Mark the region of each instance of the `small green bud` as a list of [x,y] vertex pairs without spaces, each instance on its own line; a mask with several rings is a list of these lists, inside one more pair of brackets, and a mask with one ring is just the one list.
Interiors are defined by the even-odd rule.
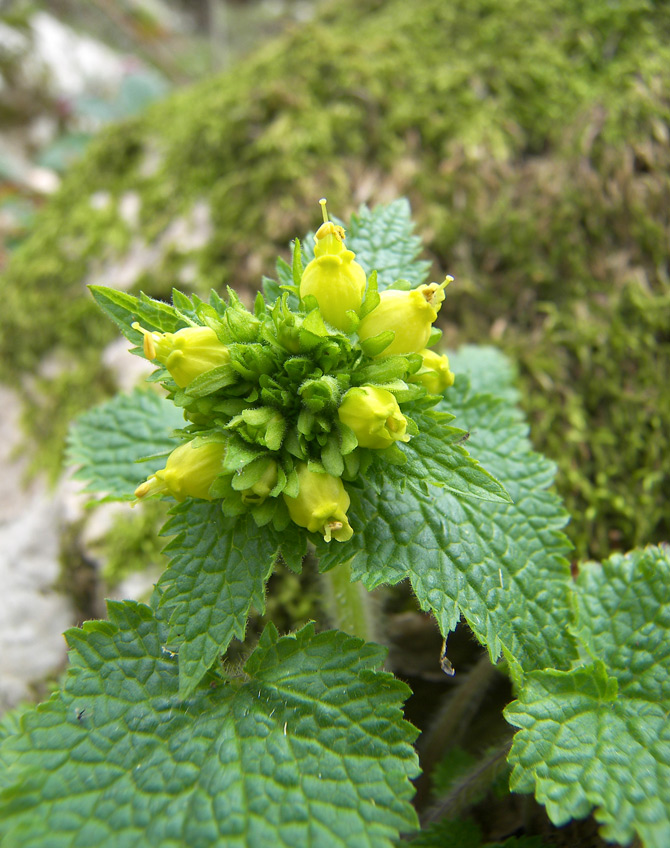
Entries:
[[259,505],[265,501],[274,487],[277,485],[278,477],[277,463],[273,460],[269,464],[267,468],[260,478],[252,485],[241,492],[241,498],[243,503],[250,506]]
[[351,388],[345,395],[338,411],[339,420],[351,429],[356,436],[359,446],[376,449],[385,449],[396,441],[408,442],[410,437],[406,432],[407,420],[401,413],[397,402],[393,394],[386,390],[369,386]]
[[323,473],[311,472],[305,463],[300,463],[297,468],[299,491],[297,497],[283,496],[291,518],[295,523],[311,532],[320,532],[328,543],[333,538],[339,541],[347,541],[352,537],[353,531],[349,524],[346,513],[351,501],[340,478]]
[[408,379],[409,382],[422,384],[430,394],[439,394],[454,384],[455,376],[449,366],[449,361],[447,355],[441,355],[429,349],[425,349],[419,352],[423,360],[422,368]]
[[312,294],[318,303],[321,314],[326,322],[345,332],[349,330],[351,322],[347,312],[359,310],[363,300],[366,284],[366,276],[362,267],[354,261],[356,255],[344,245],[344,229],[328,220],[324,199],[321,200],[324,222],[315,234],[315,258],[310,261],[303,272],[300,284],[300,297],[303,299]]
[[143,328],[136,322],[131,326],[144,334],[144,355],[149,360],[155,360],[164,365],[180,388],[188,386],[195,378],[214,368],[228,363],[230,359],[228,348],[220,342],[214,330],[208,327],[187,327],[172,333],[151,332]]
[[379,305],[361,320],[358,330],[359,339],[364,342],[386,331],[394,331],[394,340],[377,355],[382,357],[398,354],[416,353],[425,348],[431,333],[432,324],[435,320],[444,298],[444,289],[453,278],[448,277],[442,284],[422,285],[410,291],[388,290],[381,293]]
[[135,490],[135,497],[141,499],[150,495],[163,493],[172,495],[176,500],[183,501],[187,496],[211,501],[209,490],[217,476],[221,473],[222,465],[226,450],[226,443],[220,440],[198,441],[192,440],[176,448],[169,456],[165,467],[152,475]]

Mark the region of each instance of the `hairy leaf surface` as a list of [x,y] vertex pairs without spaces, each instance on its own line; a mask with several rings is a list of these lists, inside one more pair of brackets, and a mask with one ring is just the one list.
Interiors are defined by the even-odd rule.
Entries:
[[[165,457],[159,455],[168,453],[179,444],[180,440],[172,436],[172,431],[184,426],[183,414],[174,404],[151,391],[137,389],[128,395],[118,395],[111,400],[88,411],[78,418],[69,435],[69,461],[80,466],[76,478],[88,481],[85,491],[107,494],[107,499],[132,500],[135,489],[146,477],[165,466]],[[141,462],[146,457],[152,457]]]
[[670,844],[670,587],[670,558],[667,548],[652,548],[612,557],[603,564],[586,563],[577,582],[578,623],[576,631],[594,660],[591,664],[568,671],[538,671],[527,676],[518,699],[505,710],[508,721],[519,728],[509,757],[513,767],[511,787],[522,792],[534,792],[556,825],[588,815],[594,806],[603,837],[626,845],[637,833],[646,847],[665,848]]
[[265,584],[274,566],[280,548],[276,534],[267,529],[260,531],[250,514],[227,519],[222,513],[220,503],[189,499],[175,508],[163,532],[174,537],[164,550],[170,561],[158,584],[161,593],[159,610],[169,621],[167,645],[179,654],[180,697],[188,696],[220,655],[224,653],[233,638],[243,639],[251,606],[263,612]]
[[351,486],[352,505],[349,514],[354,534],[345,551],[319,544],[318,548],[325,570],[334,566],[346,555],[351,561],[353,575],[369,588],[409,578],[423,608],[433,611],[445,635],[454,628],[461,614],[496,660],[502,649],[524,669],[549,667],[568,668],[576,653],[573,640],[568,634],[570,577],[567,558],[571,547],[561,529],[568,518],[556,496],[546,490],[553,482],[554,465],[531,450],[519,411],[507,400],[470,390],[467,379],[461,376],[447,393],[443,408],[456,416],[454,423],[471,433],[467,450],[506,487],[514,503],[487,503],[430,486],[422,493],[411,490],[397,491],[389,483],[378,492]]
[[148,607],[131,602],[109,603],[110,622],[87,622],[82,630],[67,631],[71,662],[63,690],[22,718],[22,733],[1,743],[11,749],[0,792],[0,842],[8,848],[72,848],[83,845],[111,848],[239,846],[352,846],[388,848],[399,832],[415,828],[410,779],[419,769],[411,746],[416,731],[402,719],[401,705],[409,690],[389,674],[377,671],[383,661],[383,649],[335,631],[318,634],[309,625],[294,636],[279,638],[274,627],[268,626],[241,677],[197,692],[186,700],[179,699],[177,665],[162,649],[166,634]]
[[409,461],[401,466],[387,466],[386,477],[391,481],[402,486],[406,482],[424,487],[427,482],[467,497],[496,502],[510,502],[510,497],[501,483],[471,455],[460,443],[463,438],[467,439],[469,434],[455,427],[451,427],[430,414],[415,414],[413,418],[419,428],[420,436],[413,439],[402,449]]

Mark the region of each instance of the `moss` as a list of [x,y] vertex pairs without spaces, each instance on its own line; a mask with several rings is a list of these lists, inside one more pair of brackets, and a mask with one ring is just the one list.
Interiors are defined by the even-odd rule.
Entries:
[[[670,475],[670,460],[651,451],[617,449],[670,425],[656,378],[668,364],[662,326],[650,326],[645,309],[660,315],[668,296],[668,199],[670,192],[670,11],[665,4],[635,1],[578,0],[424,0],[410,5],[400,0],[341,0],[224,75],[179,92],[137,119],[103,133],[41,215],[34,234],[16,253],[0,288],[4,309],[0,318],[1,378],[16,379],[55,349],[79,353],[84,345],[96,348],[115,335],[84,293],[83,284],[133,243],[152,243],[170,223],[204,201],[210,210],[212,235],[201,248],[172,245],[135,283],[162,295],[191,266],[194,288],[255,285],[290,238],[314,225],[317,198],[324,194],[344,218],[362,200],[372,202],[407,193],[435,263],[458,277],[449,300],[448,342],[496,340],[521,357],[536,445],[559,460],[561,490],[579,510],[572,531],[580,549],[602,557],[610,547],[670,537],[669,519],[662,520],[660,494]],[[637,392],[616,392],[615,376],[630,366],[619,324],[634,341]],[[130,190],[142,198],[137,226],[124,221],[118,202]],[[595,403],[605,386],[622,412],[605,416]],[[644,498],[634,508],[632,480],[645,477]],[[90,206],[94,192],[108,192],[111,202],[102,209]],[[597,368],[583,364],[586,348],[600,362]],[[593,443],[589,462],[583,462],[583,438]],[[638,296],[647,307],[625,311]],[[593,342],[593,320],[601,333]]]
[[165,545],[165,539],[159,536],[160,531],[167,519],[168,504],[160,500],[152,500],[140,504],[129,513],[124,511],[115,516],[109,530],[95,546],[95,550],[103,562],[102,576],[109,587],[114,588],[126,578],[135,573],[165,562],[161,552]]

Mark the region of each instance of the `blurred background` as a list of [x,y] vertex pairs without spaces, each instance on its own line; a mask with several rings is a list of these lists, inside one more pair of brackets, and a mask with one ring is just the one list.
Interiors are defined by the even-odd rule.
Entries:
[[[172,286],[201,293],[230,284],[251,294],[293,239],[319,224],[318,198],[327,195],[331,212],[346,220],[357,208],[408,196],[435,280],[450,272],[456,278],[440,315],[446,345],[493,344],[509,354],[518,372],[533,445],[558,463],[557,488],[574,517],[568,529],[579,560],[670,538],[669,486],[670,374],[670,4],[649,0],[261,0],[92,0],[0,3],[0,586],[0,709],[40,693],[64,662],[63,628],[104,611],[103,596],[143,597],[159,573],[156,530],[165,514],[161,503],[134,510],[108,505],[88,511],[63,462],[67,427],[77,413],[142,379],[141,363],[95,306],[85,287],[94,282],[168,299]],[[270,587],[269,615],[290,628],[317,614],[318,586],[308,567],[304,579],[280,571]],[[397,615],[416,614],[395,596]],[[407,644],[407,627],[398,626],[398,642]]]

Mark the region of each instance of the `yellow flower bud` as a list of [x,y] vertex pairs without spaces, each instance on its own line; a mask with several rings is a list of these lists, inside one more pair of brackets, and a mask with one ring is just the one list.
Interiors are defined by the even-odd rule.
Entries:
[[241,498],[243,503],[250,506],[261,504],[266,500],[270,493],[277,483],[278,478],[277,463],[272,461],[259,480],[251,486],[241,492]]
[[351,428],[356,436],[359,446],[378,449],[388,448],[396,440],[405,442],[409,441],[410,436],[406,434],[407,422],[403,415],[393,394],[386,390],[367,386],[351,388],[345,395],[337,412],[341,422]]
[[350,320],[346,313],[351,310],[357,312],[361,305],[364,296],[366,284],[366,276],[362,267],[354,261],[356,255],[344,246],[344,229],[328,220],[324,199],[321,200],[324,222],[315,235],[315,258],[305,267],[300,284],[300,297],[304,299],[308,294],[315,297],[324,320],[343,332],[349,330]]
[[349,524],[346,513],[350,503],[350,499],[340,479],[325,473],[317,473],[310,471],[305,463],[301,463],[297,469],[299,484],[299,492],[296,498],[283,495],[290,517],[295,523],[311,532],[320,532],[327,543],[333,538],[339,541],[347,541],[352,537],[353,531]]
[[157,361],[165,366],[179,387],[186,387],[197,377],[216,367],[226,364],[230,359],[228,348],[220,342],[214,330],[208,327],[189,327],[181,329],[174,333],[151,332],[143,328],[136,322],[131,326],[144,334],[144,354],[147,359]]
[[395,339],[378,356],[384,357],[396,354],[416,353],[425,348],[430,336],[432,324],[435,320],[444,298],[444,289],[453,278],[448,277],[442,284],[422,285],[412,291],[387,290],[381,293],[379,305],[361,320],[358,330],[359,338],[364,341],[388,330],[395,332]]
[[150,495],[163,493],[172,495],[176,500],[181,501],[188,497],[210,500],[209,489],[220,472],[226,449],[225,442],[212,440],[197,443],[190,441],[176,448],[169,456],[165,467],[152,475],[135,490],[135,496],[140,499]]
[[420,370],[408,378],[408,382],[420,383],[432,394],[438,394],[454,384],[455,376],[449,366],[449,361],[447,355],[441,355],[429,349],[425,349],[419,352],[423,360],[423,364]]

